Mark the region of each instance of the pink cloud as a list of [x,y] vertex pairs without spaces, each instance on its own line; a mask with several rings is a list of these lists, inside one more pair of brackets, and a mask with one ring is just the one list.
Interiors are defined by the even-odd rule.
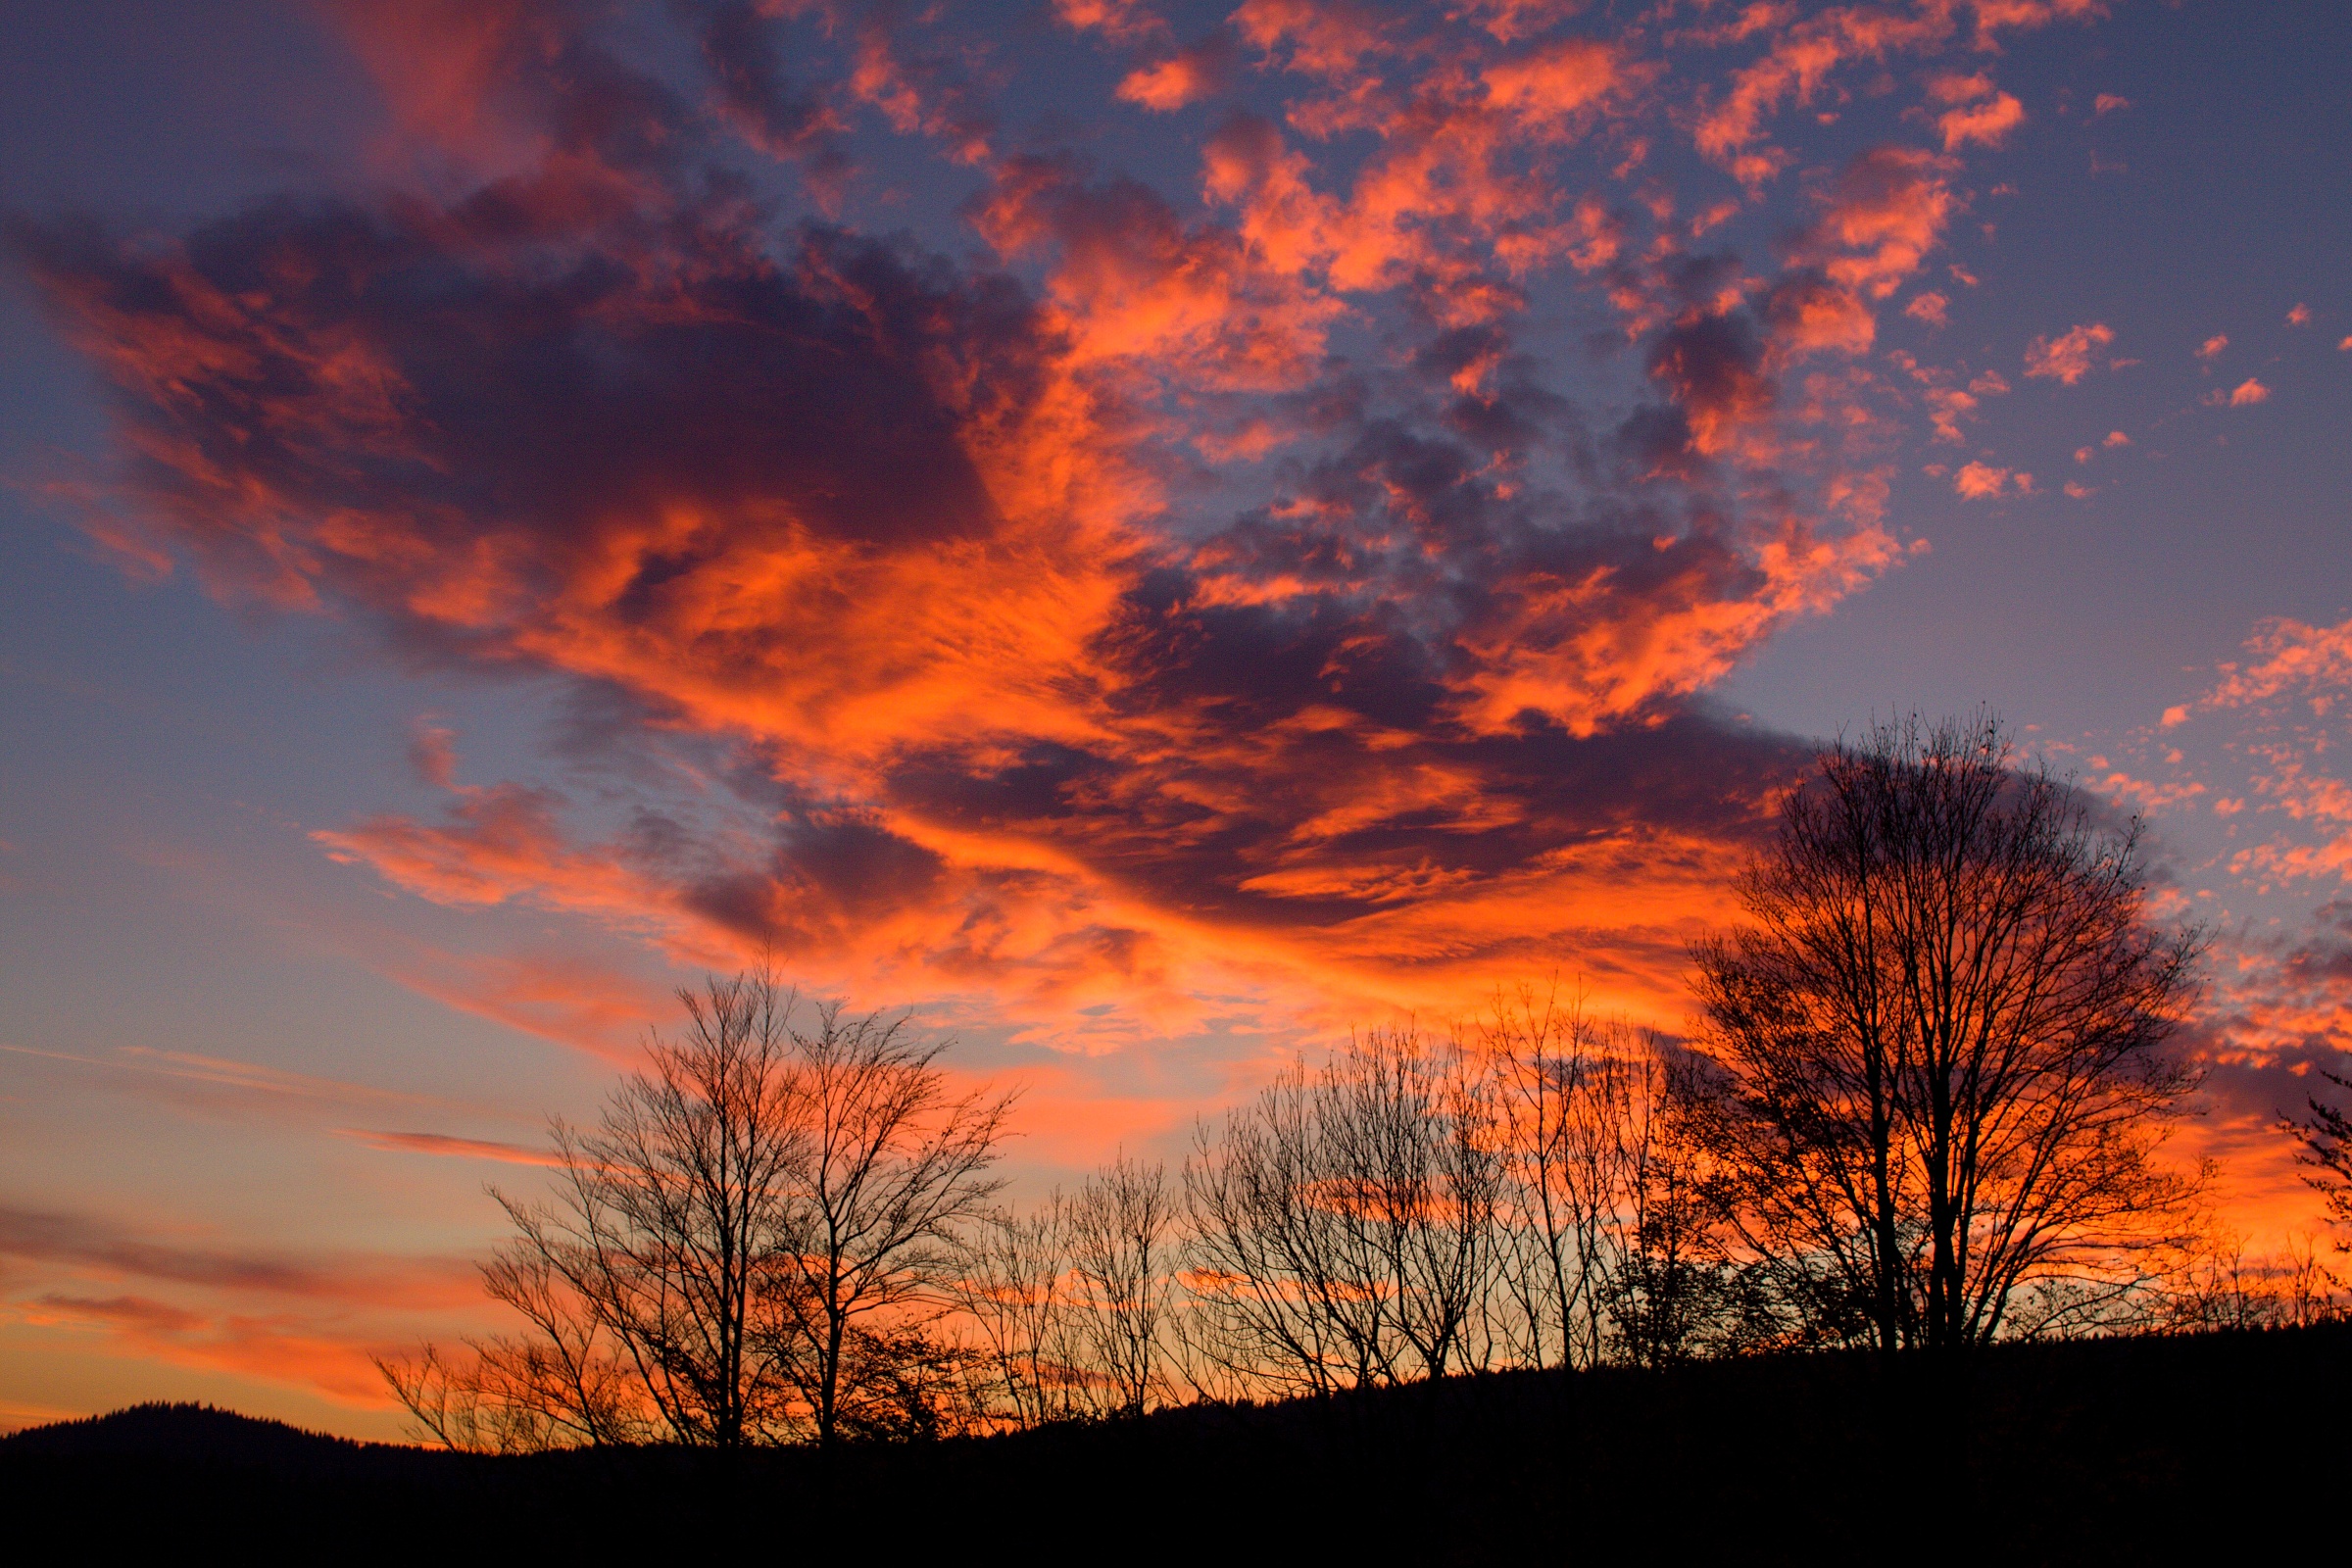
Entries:
[[413,726],[408,751],[410,763],[419,780],[429,785],[444,789],[453,788],[456,763],[454,732],[447,727],[420,719]]
[[2075,327],[2056,338],[2036,337],[2027,347],[2024,358],[2025,372],[2029,377],[2053,378],[2068,386],[2078,383],[2092,367],[2096,354],[2114,340],[2115,333],[2102,322]]
[[2217,357],[2228,348],[2230,340],[2226,334],[2217,334],[2204,341],[2196,351],[2198,358],[2210,360]]
[[1097,30],[1119,43],[1142,43],[1165,36],[1168,24],[1148,0],[1054,0],[1055,14],[1067,25],[1080,30]]
[[2020,100],[2004,92],[1984,103],[1955,108],[1938,117],[1936,122],[1946,152],[1954,151],[1973,142],[1997,148],[2012,131],[2025,122],[2026,115]]
[[1198,45],[1131,72],[1118,85],[1116,97],[1157,112],[1171,112],[1222,92],[1231,66],[1233,49],[1221,33]]
[[2013,471],[1979,462],[1971,462],[1960,468],[1954,476],[1954,489],[1962,498],[1970,500],[1989,500],[2001,496],[2011,481]]
[[2318,626],[2286,617],[2263,621],[2246,642],[2242,661],[2222,665],[2225,677],[2199,705],[2211,709],[2236,709],[2266,703],[2290,692],[2332,694],[2352,688],[2352,619],[2330,626]]
[[1940,329],[1948,324],[1947,311],[1949,302],[1946,296],[1938,292],[1925,291],[1913,298],[1905,307],[1904,315]]
[[1925,393],[1936,440],[1956,444],[1964,439],[1959,420],[1979,408],[1979,399],[1970,393],[1952,388],[1936,387]]
[[421,1132],[402,1132],[362,1129],[337,1129],[338,1134],[380,1151],[479,1159],[537,1166],[554,1166],[560,1162],[546,1152],[509,1143]]

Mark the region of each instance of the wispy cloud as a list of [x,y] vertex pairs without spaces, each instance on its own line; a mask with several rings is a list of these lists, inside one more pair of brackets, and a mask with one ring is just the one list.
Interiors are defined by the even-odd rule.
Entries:
[[337,1128],[338,1134],[385,1152],[486,1160],[529,1165],[554,1166],[561,1162],[549,1152],[510,1143],[424,1132]]

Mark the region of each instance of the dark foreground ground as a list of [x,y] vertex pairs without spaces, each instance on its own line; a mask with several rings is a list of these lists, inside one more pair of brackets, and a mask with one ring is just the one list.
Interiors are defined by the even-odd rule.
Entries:
[[2209,1540],[2265,1557],[2309,1527],[2341,1530],[2352,1468],[2352,1324],[2304,1330],[2000,1348],[1959,1374],[1832,1356],[1765,1358],[1655,1373],[1524,1374],[1458,1380],[1332,1403],[1176,1410],[1132,1423],[925,1445],[720,1457],[662,1449],[488,1459],[347,1442],[195,1406],[151,1406],[0,1439],[0,1516],[13,1543],[54,1538],[93,1560],[162,1546],[176,1554],[531,1561],[678,1560],[717,1545],[758,1561],[1679,1561],[1719,1554],[1740,1561],[2179,1560]]

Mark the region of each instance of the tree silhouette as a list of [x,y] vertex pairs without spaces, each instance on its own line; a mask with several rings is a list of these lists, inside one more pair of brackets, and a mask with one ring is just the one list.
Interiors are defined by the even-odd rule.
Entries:
[[[2299,1141],[2298,1162],[2310,1167],[2313,1173],[2304,1180],[2323,1195],[2332,1220],[2341,1225],[2352,1226],[2352,1115],[2315,1096],[2308,1098],[2305,1120],[2283,1119],[2283,1129]],[[2352,1090],[2352,1079],[2323,1068],[2322,1075],[2340,1089]]]
[[2161,1049],[2190,1001],[2198,933],[2163,933],[2148,921],[2138,823],[2107,828],[2077,793],[2036,766],[2019,767],[1996,720],[1887,724],[1820,756],[1817,777],[1786,800],[1777,844],[1753,862],[1738,886],[1749,923],[1695,949],[1703,1047],[1722,1071],[1688,1075],[1680,1115],[1727,1177],[1725,1212],[1828,1334],[1861,1333],[1880,1348],[1960,1348],[1998,1336],[2021,1286],[2063,1279],[2061,1313],[2084,1313],[2144,1282],[2143,1258],[2168,1239],[2195,1181],[2157,1162],[2154,1149],[2194,1078]]
[[656,1433],[677,1443],[728,1446],[780,1440],[793,1425],[790,1348],[775,1336],[798,1223],[793,1175],[806,1156],[787,1018],[794,999],[763,971],[678,992],[689,1025],[680,1039],[650,1041],[647,1065],[613,1090],[595,1129],[552,1123],[557,1171],[553,1199],[531,1202],[492,1190],[515,1230],[482,1271],[489,1294],[521,1314],[531,1332],[473,1343],[471,1362],[450,1360],[429,1345],[416,1360],[378,1362],[395,1394],[428,1432],[451,1446],[508,1448],[633,1441]]
[[1140,1416],[1160,1388],[1161,1338],[1170,1311],[1177,1200],[1169,1189],[1164,1167],[1132,1159],[1122,1152],[1082,1184],[1064,1213],[1073,1271],[1082,1290],[1080,1331],[1091,1364],[1109,1390],[1109,1413]]
[[1194,1237],[1194,1298],[1206,1353],[1229,1370],[1278,1389],[1319,1393],[1442,1375],[1480,1360],[1479,1329],[1493,1282],[1497,1204],[1504,1161],[1480,1065],[1456,1045],[1435,1043],[1409,1027],[1360,1034],[1319,1071],[1299,1061],[1215,1129],[1202,1125],[1183,1177]]
[[908,1333],[953,1304],[959,1272],[958,1229],[983,1218],[999,1184],[988,1178],[1012,1096],[979,1091],[953,1097],[937,1060],[945,1045],[914,1043],[900,1020],[873,1014],[846,1019],[837,1006],[819,1008],[815,1033],[795,1033],[796,1155],[793,1190],[793,1244],[779,1258],[778,1319],[768,1330],[775,1351],[811,1411],[820,1444],[840,1436],[845,1408],[872,1391],[903,1394],[903,1378],[930,1355]]
[[936,1061],[944,1044],[915,1045],[900,1021],[818,1006],[812,1033],[791,1025],[796,997],[764,969],[679,993],[689,1023],[680,1039],[651,1041],[647,1065],[613,1090],[594,1129],[552,1123],[557,1177],[552,1198],[528,1201],[493,1191],[515,1230],[482,1271],[488,1292],[522,1316],[528,1332],[468,1343],[469,1356],[450,1357],[427,1344],[416,1356],[377,1361],[389,1385],[423,1432],[451,1446],[507,1450],[659,1439],[722,1448],[814,1437],[926,1435],[960,1423],[965,1357],[930,1331],[956,1279],[956,1228],[979,1215],[996,1187],[987,1177],[1010,1097],[978,1093],[952,1097]]

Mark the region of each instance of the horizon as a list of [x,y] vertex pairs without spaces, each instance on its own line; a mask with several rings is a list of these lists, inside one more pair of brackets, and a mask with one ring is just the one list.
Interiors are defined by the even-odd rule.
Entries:
[[1557,983],[1596,1013],[1687,1034],[1690,942],[1737,920],[1730,883],[1818,747],[1896,715],[1990,711],[2117,819],[2145,815],[2159,918],[2209,926],[2208,996],[2180,1044],[2207,1078],[2177,1153],[2221,1160],[2214,1225],[2261,1255],[2329,1233],[2275,1121],[2352,1057],[2352,148],[2333,77],[2352,21],[2310,10],[2059,0],[1794,7],[1043,0],[1014,7],[429,5],[30,3],[0,52],[9,242],[0,395],[8,757],[1,795],[0,1430],[150,1400],[203,1400],[356,1438],[402,1428],[368,1354],[497,1323],[473,1270],[503,1227],[482,1187],[537,1180],[549,1114],[586,1120],[686,987],[771,954],[807,998],[909,1013],[960,1082],[1020,1089],[1005,1171],[1029,1199],[1121,1152],[1164,1158],[1295,1057],[1409,1017],[1441,1031],[1505,986]]

